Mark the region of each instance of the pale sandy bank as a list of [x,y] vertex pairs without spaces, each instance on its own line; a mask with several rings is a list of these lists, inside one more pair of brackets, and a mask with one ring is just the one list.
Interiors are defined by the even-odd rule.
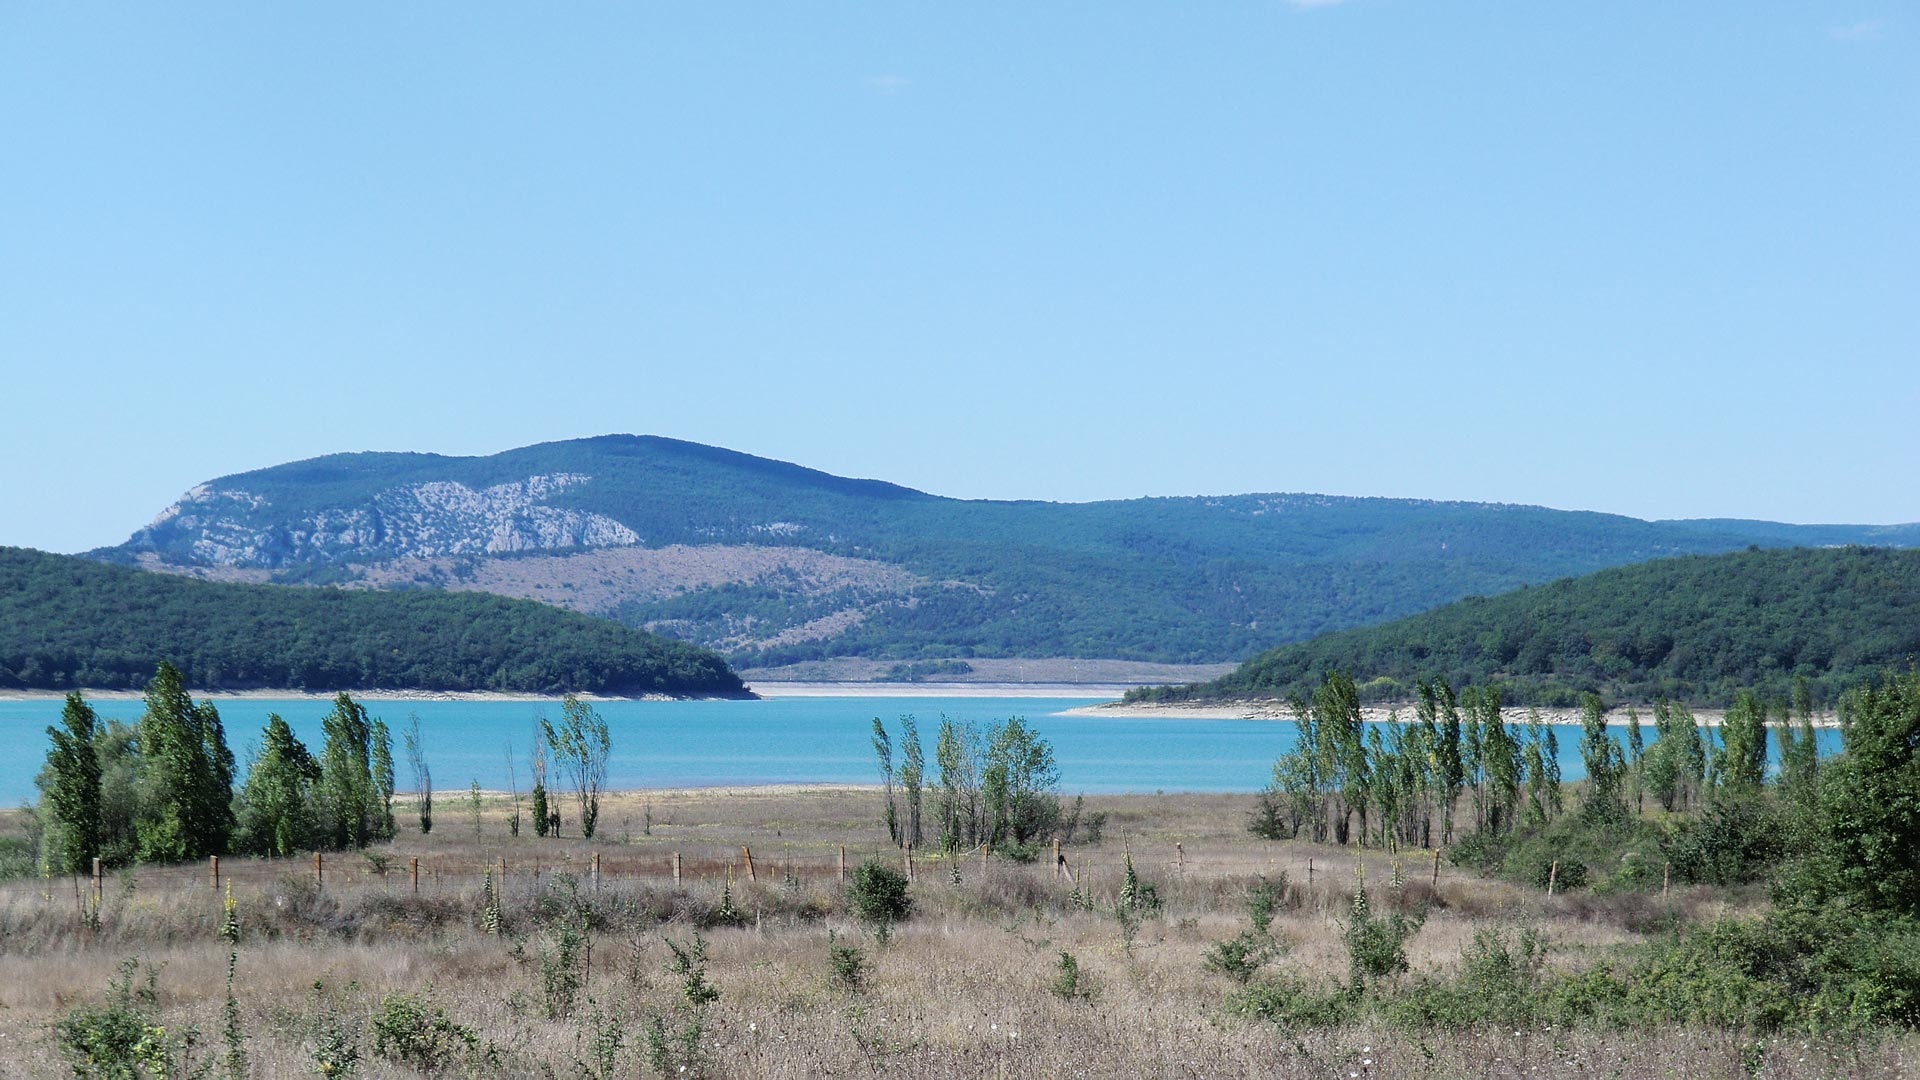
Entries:
[[879,698],[934,697],[1013,698],[1118,698],[1132,686],[1103,684],[1031,683],[980,683],[916,682],[912,683],[794,682],[761,681],[750,684],[749,689],[765,698],[831,697]]
[[[1292,711],[1285,703],[1272,700],[1252,700],[1239,702],[1179,703],[1113,702],[1064,710],[1062,715],[1182,719],[1237,719],[1292,720]],[[1401,720],[1414,720],[1414,706],[1411,702],[1393,706],[1368,706],[1361,709],[1363,719],[1370,722],[1387,720],[1395,712]],[[1637,710],[1642,725],[1650,731],[1653,724],[1652,704],[1620,705],[1607,712],[1609,724],[1626,724],[1630,709]],[[1565,726],[1581,724],[1581,714],[1577,708],[1543,708],[1538,710],[1543,723]],[[1716,728],[1724,721],[1725,711],[1721,709],[1694,709],[1691,714],[1699,725]],[[1524,706],[1505,706],[1502,716],[1508,724],[1525,724],[1530,710]],[[1813,724],[1824,729],[1838,727],[1837,717],[1830,712],[1815,714]]]
[[[410,701],[558,702],[561,695],[550,695],[473,691],[433,691],[377,689],[347,689],[347,693],[357,700],[365,702]],[[193,697],[229,700],[300,700],[331,701],[339,691],[331,690],[323,692],[291,689],[219,690],[192,689]],[[65,699],[66,691],[36,690],[0,690],[0,700],[59,701]],[[141,690],[123,689],[81,689],[81,693],[90,700],[141,700],[144,696]],[[579,694],[580,699],[589,701],[658,700],[677,700],[667,695],[647,695],[639,697],[626,697]]]

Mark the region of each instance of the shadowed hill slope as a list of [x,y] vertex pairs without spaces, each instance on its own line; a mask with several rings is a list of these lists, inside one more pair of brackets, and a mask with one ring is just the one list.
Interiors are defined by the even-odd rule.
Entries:
[[172,660],[196,688],[491,690],[546,693],[577,691],[614,695],[742,693],[740,681],[717,655],[694,646],[533,602],[487,595],[413,591],[392,593],[209,583],[17,548],[0,548],[0,688],[138,687],[145,683],[160,660]]
[[1583,690],[1636,701],[1662,696],[1722,703],[1744,687],[1783,699],[1802,676],[1829,702],[1847,688],[1875,680],[1885,668],[1908,668],[1920,654],[1920,551],[1852,548],[1755,550],[1715,556],[1688,556],[1617,568],[1486,598],[1475,597],[1384,625],[1335,633],[1270,650],[1213,682],[1135,691],[1135,701],[1287,696],[1308,693],[1326,671],[1346,671],[1374,698],[1405,698],[1420,677],[1447,676],[1454,684],[1500,682],[1512,699],[1543,704],[1569,703]]

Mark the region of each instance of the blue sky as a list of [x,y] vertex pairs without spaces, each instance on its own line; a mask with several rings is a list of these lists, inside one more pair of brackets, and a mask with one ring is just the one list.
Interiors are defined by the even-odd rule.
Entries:
[[198,480],[322,453],[373,448],[475,453],[614,430],[666,434],[958,496],[1079,500],[1153,494],[1308,491],[1524,502],[1631,514],[1870,522],[1920,520],[1920,17],[1895,3],[1506,4],[1352,0],[1187,8],[1171,5],[406,5],[0,4],[0,455],[0,542],[70,551],[118,541]]

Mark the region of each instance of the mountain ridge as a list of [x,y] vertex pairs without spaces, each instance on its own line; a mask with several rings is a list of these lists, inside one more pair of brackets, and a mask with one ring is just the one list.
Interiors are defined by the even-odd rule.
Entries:
[[[1284,493],[1155,497],[1082,503],[952,499],[881,480],[846,478],[791,463],[659,436],[603,435],[469,457],[402,452],[343,453],[234,474],[198,485],[123,544],[87,553],[91,558],[199,573],[243,573],[283,583],[392,588],[496,588],[721,648],[735,661],[766,665],[848,656],[903,660],[977,656],[1114,658],[1161,662],[1222,662],[1328,630],[1382,621],[1458,599],[1656,557],[1802,543],[1920,543],[1920,526],[1797,525],[1717,519],[1665,522],[1517,504]],[[581,554],[671,551],[703,572],[636,555],[609,571]],[[816,575],[805,551],[843,561],[835,575]]]

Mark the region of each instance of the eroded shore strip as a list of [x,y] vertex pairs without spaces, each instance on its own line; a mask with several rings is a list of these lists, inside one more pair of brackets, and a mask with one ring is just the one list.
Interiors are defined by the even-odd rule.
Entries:
[[[1027,683],[845,682],[766,682],[750,684],[748,689],[762,698],[914,698],[937,697],[968,698],[1057,698],[1061,699],[1120,698],[1131,684]],[[561,696],[512,692],[349,689],[345,691],[358,700],[369,702],[400,701],[557,702]],[[235,700],[331,700],[339,690],[274,689],[212,690],[193,688],[193,696]],[[0,690],[0,700],[61,701],[68,691],[44,690]],[[83,689],[79,691],[90,700],[142,700],[142,690],[120,689]],[[702,696],[681,699],[666,695],[619,696],[584,693],[577,696],[587,701],[647,701],[702,700]]]
[[[1274,699],[1225,702],[1186,703],[1112,702],[1063,710],[1061,715],[1088,717],[1126,717],[1130,718],[1292,720],[1291,706]],[[1361,710],[1363,720],[1370,722],[1386,721],[1394,713],[1402,720],[1414,719],[1414,702],[1391,705],[1365,706]],[[1638,711],[1642,725],[1650,731],[1653,724],[1653,706],[1649,703],[1616,705],[1606,713],[1608,724],[1625,725],[1630,708]],[[1578,726],[1583,720],[1579,709],[1555,707],[1538,709],[1542,722],[1560,726]],[[1725,718],[1725,709],[1692,709],[1692,714],[1699,726],[1719,727]],[[1509,705],[1503,708],[1503,717],[1508,724],[1526,723],[1530,707]],[[1820,728],[1838,728],[1837,715],[1826,712],[1814,714],[1813,725]]]

